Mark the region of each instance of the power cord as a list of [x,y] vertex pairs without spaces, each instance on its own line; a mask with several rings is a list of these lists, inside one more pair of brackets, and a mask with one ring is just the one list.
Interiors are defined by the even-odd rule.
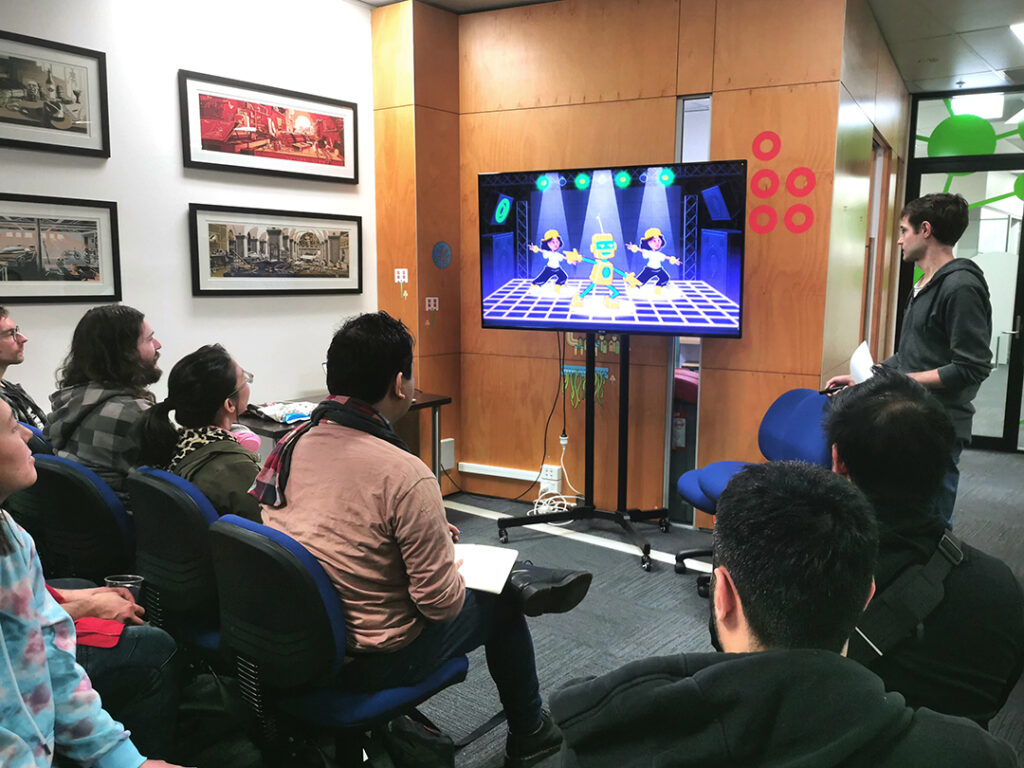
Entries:
[[[542,452],[541,465],[538,470],[537,475],[526,489],[511,501],[519,500],[524,496],[537,484],[541,477],[543,470],[544,458],[546,454],[546,443],[549,425],[558,402],[559,394],[563,392],[562,385],[562,366],[561,362],[564,351],[564,343],[559,343],[559,357],[560,363],[558,373],[558,387],[550,410],[546,420],[542,438]],[[559,338],[559,333],[555,332],[556,340]]]

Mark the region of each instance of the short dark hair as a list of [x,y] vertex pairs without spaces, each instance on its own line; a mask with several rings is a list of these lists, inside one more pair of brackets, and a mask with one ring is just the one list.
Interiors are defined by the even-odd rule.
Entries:
[[139,338],[144,317],[143,313],[127,305],[102,305],[88,310],[79,321],[74,332],[70,349],[58,373],[58,385],[63,388],[94,382],[110,386],[135,389],[141,393],[155,380],[152,368],[143,363],[138,353]]
[[962,195],[946,193],[932,193],[908,202],[901,211],[900,218],[907,217],[916,234],[925,220],[931,224],[933,236],[942,244],[952,246],[956,244],[968,226],[968,203]]
[[774,649],[812,648],[840,652],[864,609],[869,595],[877,558],[878,536],[873,511],[863,494],[851,483],[821,467],[800,462],[771,462],[748,466],[732,479],[717,503],[713,538],[715,565],[726,566],[737,589],[749,627],[762,647]]
[[9,313],[5,306],[0,305],[0,319],[5,318],[9,316]]
[[925,511],[940,488],[946,470],[955,436],[954,428],[943,406],[918,382],[905,375],[882,366],[876,366],[872,377],[860,384],[842,390],[833,396],[831,412],[826,419],[825,428],[830,444],[834,444],[852,479],[880,509],[900,509],[906,514]]
[[377,403],[385,397],[399,371],[408,379],[412,375],[413,339],[403,322],[382,311],[358,316],[347,321],[334,335],[327,354],[327,386],[330,394],[351,396],[368,403]]
[[171,370],[168,379],[168,398],[145,412],[136,426],[140,449],[137,462],[158,467],[169,466],[176,450],[179,433],[170,420],[169,413],[173,410],[177,424],[189,428],[197,428],[211,425],[225,400],[235,394],[237,387],[236,363],[228,352],[219,344],[205,345],[178,361]]

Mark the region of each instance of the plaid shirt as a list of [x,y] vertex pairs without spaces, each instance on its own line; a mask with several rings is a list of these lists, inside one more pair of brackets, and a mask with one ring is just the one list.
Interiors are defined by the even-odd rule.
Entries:
[[134,463],[138,448],[134,428],[139,419],[153,403],[134,390],[125,388],[113,389],[93,382],[59,390],[49,397],[53,409],[43,434],[51,443],[56,455],[77,461],[95,471],[123,499],[125,495],[123,488],[124,480]]

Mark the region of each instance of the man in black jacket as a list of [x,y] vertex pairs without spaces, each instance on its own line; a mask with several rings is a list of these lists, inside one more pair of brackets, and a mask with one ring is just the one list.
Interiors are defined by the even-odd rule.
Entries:
[[[962,196],[936,192],[909,202],[901,213],[899,244],[905,261],[921,269],[924,275],[915,283],[906,308],[897,353],[882,362],[884,366],[908,375],[933,392],[949,414],[957,433],[946,467],[946,475],[934,501],[935,508],[950,526],[959,479],[958,463],[963,447],[970,441],[974,399],[981,384],[990,372],[992,323],[989,291],[981,269],[970,259],[953,258],[953,248],[968,226],[968,203]],[[830,379],[828,385],[854,383],[849,375]]]
[[[834,397],[826,428],[833,451],[834,471],[851,478],[873,504],[880,530],[879,563],[875,578],[879,593],[851,639],[849,657],[864,664],[882,678],[888,690],[901,692],[909,705],[971,718],[984,726],[1001,709],[1024,668],[1024,593],[1010,568],[1002,561],[959,541],[949,548],[942,539],[947,529],[929,503],[942,480],[954,431],[945,410],[924,388],[907,376],[877,367],[874,376],[856,387],[844,389]],[[959,564],[943,568],[944,578],[930,577],[942,586],[929,604],[930,584],[916,581],[903,598],[897,596],[909,578],[936,557],[935,564],[942,568],[941,541],[949,554],[963,553]],[[902,626],[894,617],[911,610],[920,612],[914,620]]]
[[871,506],[854,486],[824,469],[796,462],[752,465],[735,476],[717,502],[710,624],[724,654],[688,654],[637,661],[602,677],[569,685],[551,697],[551,711],[563,733],[563,765],[617,768],[656,766],[722,768],[726,766],[922,768],[1017,766],[1014,750],[968,720],[908,708],[899,693],[886,693],[880,678],[841,654],[872,590],[878,536]]
[[46,418],[45,413],[25,391],[20,385],[4,380],[8,367],[22,363],[25,357],[24,348],[28,339],[22,334],[5,307],[0,306],[0,397],[10,405],[17,421],[40,428],[44,426]]

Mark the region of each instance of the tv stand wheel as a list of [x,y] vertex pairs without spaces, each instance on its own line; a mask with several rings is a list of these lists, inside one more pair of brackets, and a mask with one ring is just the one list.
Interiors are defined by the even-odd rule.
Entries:
[[667,517],[662,517],[658,522],[659,528],[662,533],[668,533],[670,530],[670,525],[669,521]]
[[652,568],[652,561],[649,555],[645,554],[641,556],[640,564],[642,569],[649,572]]
[[506,529],[500,529],[498,534],[499,542],[503,544],[508,544],[508,535]]

